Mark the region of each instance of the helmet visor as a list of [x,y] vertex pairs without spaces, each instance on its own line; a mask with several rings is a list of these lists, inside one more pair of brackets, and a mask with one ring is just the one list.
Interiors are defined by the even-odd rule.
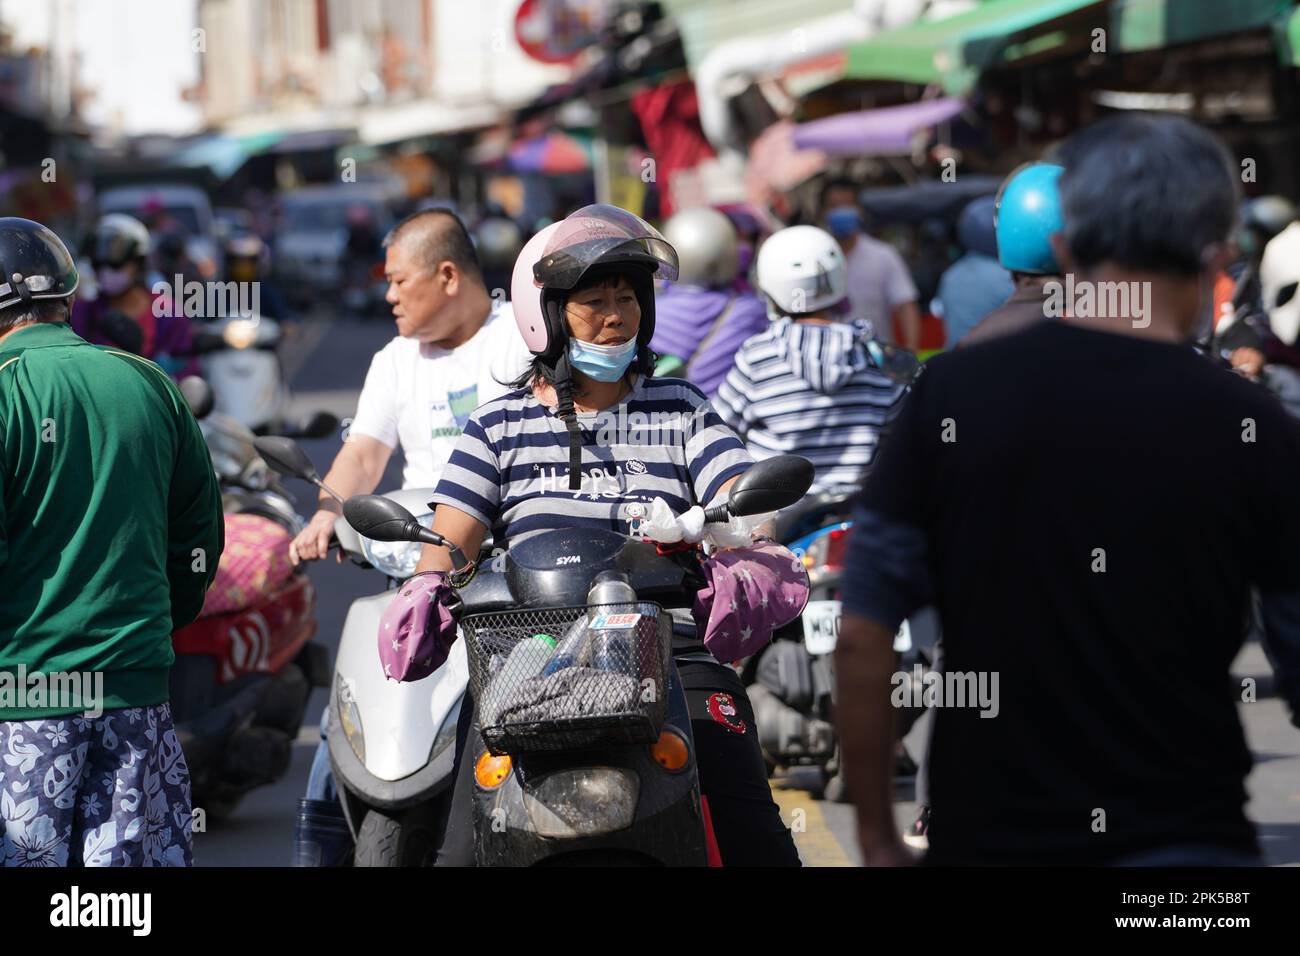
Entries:
[[118,268],[127,262],[141,257],[146,251],[140,248],[138,237],[126,232],[113,229],[103,229],[95,235],[89,257],[95,265],[107,265]]
[[635,215],[616,207],[604,204],[594,204],[574,212],[559,224],[534,268],[534,276],[546,289],[573,289],[592,266],[638,265],[649,269],[658,279],[675,280],[678,276],[678,259],[676,251],[658,231]]

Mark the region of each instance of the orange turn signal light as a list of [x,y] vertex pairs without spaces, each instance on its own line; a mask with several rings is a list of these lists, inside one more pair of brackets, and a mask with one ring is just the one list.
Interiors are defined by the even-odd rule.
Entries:
[[664,729],[656,743],[651,746],[651,755],[659,765],[670,771],[677,771],[685,767],[689,759],[689,748],[684,738],[674,730]]
[[508,755],[496,756],[488,752],[484,752],[477,761],[475,771],[477,783],[485,789],[492,789],[504,782],[511,772],[511,760]]

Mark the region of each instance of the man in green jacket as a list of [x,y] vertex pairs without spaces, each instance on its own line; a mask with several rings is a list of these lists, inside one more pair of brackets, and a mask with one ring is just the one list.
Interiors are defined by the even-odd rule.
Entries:
[[189,776],[168,706],[172,632],[197,617],[224,545],[220,495],[202,435],[179,392],[160,367],[129,352],[87,344],[66,324],[78,277],[68,250],[52,231],[26,219],[0,218],[0,818],[4,866],[190,865],[191,813]]

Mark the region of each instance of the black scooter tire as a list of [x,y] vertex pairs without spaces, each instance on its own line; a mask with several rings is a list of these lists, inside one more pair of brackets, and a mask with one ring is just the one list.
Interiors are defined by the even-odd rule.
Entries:
[[436,824],[437,816],[428,804],[390,813],[373,807],[366,812],[357,835],[353,861],[354,867],[415,867],[432,865],[440,841]]

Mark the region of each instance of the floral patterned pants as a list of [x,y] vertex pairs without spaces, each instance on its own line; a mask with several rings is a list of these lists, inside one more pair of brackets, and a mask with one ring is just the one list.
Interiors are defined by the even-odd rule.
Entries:
[[108,710],[96,719],[73,715],[27,721],[0,722],[0,834],[3,838],[2,864],[7,867],[104,866],[191,866],[192,815],[189,771],[173,726],[169,704],[155,706]]

